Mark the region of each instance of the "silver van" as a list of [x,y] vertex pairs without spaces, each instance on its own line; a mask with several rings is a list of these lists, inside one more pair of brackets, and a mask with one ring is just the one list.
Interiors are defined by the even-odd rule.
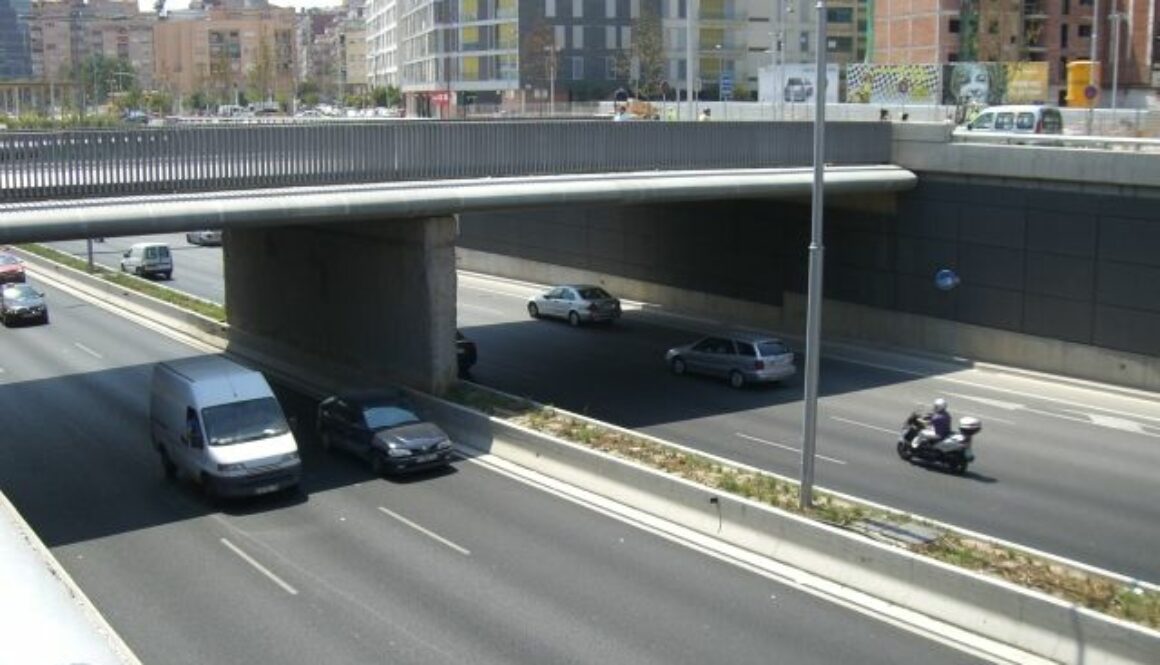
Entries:
[[123,272],[128,272],[140,276],[159,276],[163,279],[171,279],[173,270],[173,261],[169,246],[163,243],[137,243],[125,251],[120,261],[120,267]]
[[966,125],[970,131],[1036,134],[1063,134],[1063,119],[1059,108],[1040,105],[1009,105],[987,107]]

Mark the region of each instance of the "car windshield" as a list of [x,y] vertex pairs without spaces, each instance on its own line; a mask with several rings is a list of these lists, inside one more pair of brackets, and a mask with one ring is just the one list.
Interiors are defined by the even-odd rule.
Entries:
[[36,297],[38,295],[31,286],[23,284],[18,284],[4,287],[3,292],[3,298],[13,300],[22,300]]
[[362,415],[369,429],[379,429],[420,422],[418,418],[413,413],[406,409],[394,406],[378,406],[365,408]]
[[201,411],[210,446],[223,446],[277,436],[287,433],[289,429],[279,405],[273,396],[207,407]]
[[610,298],[612,297],[606,291],[599,287],[586,287],[577,289],[581,298],[585,300],[594,300]]
[[783,355],[789,353],[789,350],[782,342],[774,340],[767,340],[756,343],[761,357],[767,357]]
[[20,260],[16,257],[11,255],[5,254],[0,254],[0,265],[10,265],[19,264]]

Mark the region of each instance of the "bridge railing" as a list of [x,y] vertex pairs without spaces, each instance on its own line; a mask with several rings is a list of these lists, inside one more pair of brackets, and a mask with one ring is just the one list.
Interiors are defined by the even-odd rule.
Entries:
[[[103,130],[0,133],[0,202],[357,183],[660,170],[799,167],[812,164],[812,125],[808,123],[707,122],[693,123],[582,121],[513,122],[437,122],[310,124],[259,126],[189,126]],[[891,155],[891,129],[888,123],[827,123],[827,162],[846,165],[889,163]]]

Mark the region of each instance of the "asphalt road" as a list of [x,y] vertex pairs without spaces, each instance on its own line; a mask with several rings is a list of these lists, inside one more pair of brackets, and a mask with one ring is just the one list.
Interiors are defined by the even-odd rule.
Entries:
[[5,351],[0,356],[0,487],[143,662],[172,664],[233,663],[658,663],[967,663],[974,658],[597,513],[466,460],[449,470],[400,481],[375,478],[356,460],[323,454],[308,433],[313,401],[281,390],[282,403],[302,422],[303,492],[229,504],[219,511],[186,482],[166,482],[148,440],[148,387],[152,363],[201,352],[57,290],[46,287],[53,323],[1,330]]
[[[827,353],[821,368],[816,480],[819,485],[1148,581],[1160,583],[1160,528],[1160,485],[1154,475],[1160,464],[1160,402],[1155,395],[1133,395],[1101,387],[933,362],[920,358],[852,350],[845,353],[855,363]],[[472,375],[478,382],[796,478],[799,474],[803,388],[800,374],[781,385],[735,391],[713,380],[672,376],[662,362],[665,349],[694,339],[708,325],[677,318],[652,316],[630,308],[616,326],[573,329],[558,322],[529,320],[524,303],[539,288],[461,273],[459,287],[459,325],[479,346],[480,360]],[[915,405],[930,403],[936,395],[948,399],[954,416],[980,416],[985,427],[974,441],[978,459],[964,478],[900,461],[893,451],[899,426]],[[165,236],[176,254],[173,286],[211,299],[222,290],[220,248],[185,248],[184,236]],[[141,238],[108,239],[114,266],[118,251]],[[56,246],[84,247],[82,242]]]

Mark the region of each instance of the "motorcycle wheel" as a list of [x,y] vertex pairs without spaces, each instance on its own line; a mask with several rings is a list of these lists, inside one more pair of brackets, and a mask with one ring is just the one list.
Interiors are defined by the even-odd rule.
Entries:
[[904,460],[909,461],[912,454],[910,445],[904,441],[899,440],[896,447],[899,457]]
[[966,473],[969,463],[963,456],[958,456],[950,461],[950,470],[957,475],[963,475]]

